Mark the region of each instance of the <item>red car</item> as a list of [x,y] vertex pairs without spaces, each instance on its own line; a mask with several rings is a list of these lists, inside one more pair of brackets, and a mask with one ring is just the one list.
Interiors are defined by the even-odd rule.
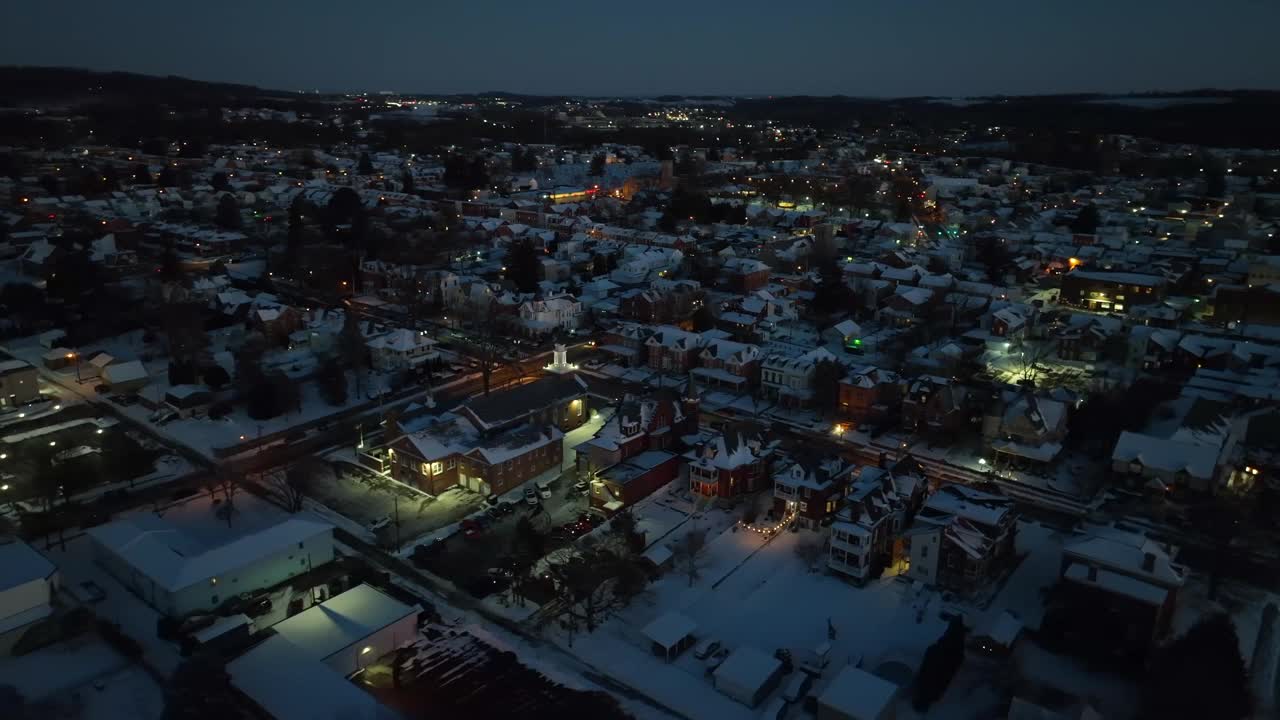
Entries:
[[473,519],[469,518],[462,521],[460,526],[463,531],[464,537],[469,538],[473,538],[478,536],[484,532],[485,528],[482,524]]

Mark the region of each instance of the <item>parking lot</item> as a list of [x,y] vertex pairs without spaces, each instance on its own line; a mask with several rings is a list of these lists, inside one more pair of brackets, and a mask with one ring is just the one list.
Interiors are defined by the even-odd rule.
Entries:
[[433,499],[404,485],[382,477],[371,471],[345,462],[333,462],[333,474],[320,473],[312,479],[308,494],[311,498],[366,528],[374,527],[376,523],[385,525],[375,532],[384,547],[394,548],[396,541],[395,518],[399,518],[399,543],[406,546],[415,539],[457,522],[482,508],[483,497],[456,487]]
[[161,446],[118,423],[112,418],[99,416],[90,406],[76,405],[37,419],[7,423],[0,434],[0,480],[3,488],[1,500],[7,502],[32,501],[57,495],[65,497],[102,485],[135,479],[156,471],[155,460],[163,454]]

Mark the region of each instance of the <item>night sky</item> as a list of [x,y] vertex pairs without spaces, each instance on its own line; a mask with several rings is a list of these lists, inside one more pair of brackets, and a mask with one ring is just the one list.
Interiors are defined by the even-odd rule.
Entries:
[[366,3],[349,0],[185,2],[181,0],[33,0],[6,4],[0,37],[0,64],[61,65],[247,83],[275,89],[458,92],[491,91],[606,95],[685,94],[842,94],[868,96],[1018,94],[1089,91],[1116,92],[1202,88],[1280,88],[1280,53],[1273,44],[1280,13],[1277,0],[792,0],[655,0],[602,2],[551,0],[378,0]]

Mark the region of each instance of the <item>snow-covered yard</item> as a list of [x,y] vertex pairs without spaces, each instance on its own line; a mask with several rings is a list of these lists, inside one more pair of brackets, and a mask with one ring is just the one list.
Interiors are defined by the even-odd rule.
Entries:
[[828,621],[837,630],[830,655],[831,668],[812,691],[819,695],[839,667],[862,660],[865,667],[876,668],[880,663],[898,661],[914,669],[926,648],[943,632],[944,622],[925,608],[935,594],[897,579],[877,581],[861,589],[822,573],[809,571],[794,550],[801,543],[817,540],[813,533],[781,533],[769,541],[753,532],[727,530],[710,540],[701,578],[691,586],[686,575],[676,568],[650,587],[649,593],[591,634],[569,638],[559,630],[552,631],[554,641],[584,662],[689,717],[749,718],[757,712],[716,691],[703,663],[687,651],[668,664],[654,655],[641,630],[658,616],[677,610],[697,623],[696,636],[715,638],[729,648],[752,647],[770,655],[781,647],[803,652],[828,640]]

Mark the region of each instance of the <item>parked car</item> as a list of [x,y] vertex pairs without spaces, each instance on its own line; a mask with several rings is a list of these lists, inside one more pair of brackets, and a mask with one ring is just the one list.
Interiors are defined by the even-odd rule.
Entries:
[[498,510],[504,515],[510,515],[514,513],[516,508],[515,503],[504,501],[498,506]]
[[573,485],[573,490],[579,494],[586,494],[589,489],[589,483],[585,481],[579,481]]
[[784,687],[782,698],[789,703],[794,703],[802,699],[807,696],[813,681],[813,677],[806,673],[795,673]]
[[721,647],[721,642],[712,638],[703,638],[695,647],[694,652],[694,656],[698,659],[704,660],[715,654]]
[[495,521],[499,520],[504,515],[501,506],[491,506],[485,512],[486,516]]
[[495,494],[489,494],[485,501],[488,505],[493,506],[500,504],[501,500],[499,496]]
[[271,612],[273,605],[270,597],[265,596],[251,601],[243,612],[250,617],[257,618],[265,615]]
[[474,519],[469,518],[464,520],[459,524],[463,532],[465,538],[473,538],[478,536],[484,532],[485,527]]
[[705,660],[705,666],[708,673],[713,672],[726,660],[730,653],[728,648],[722,647],[717,650]]
[[501,567],[491,567],[487,570],[488,576],[495,578],[510,579],[514,576],[514,572],[510,569]]
[[542,498],[547,499],[552,498],[552,492],[548,483],[537,483],[536,487],[539,494]]
[[527,504],[531,505],[535,505],[539,504],[539,495],[537,490],[531,486],[524,489],[524,497]]

